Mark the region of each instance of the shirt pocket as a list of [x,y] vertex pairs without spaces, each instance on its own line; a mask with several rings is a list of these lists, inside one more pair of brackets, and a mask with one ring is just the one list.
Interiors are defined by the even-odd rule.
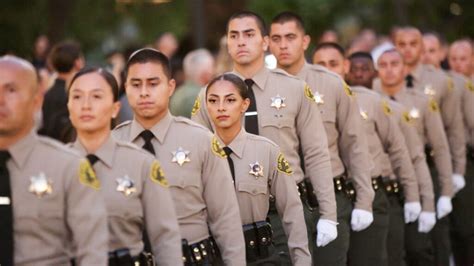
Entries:
[[256,197],[264,195],[264,196],[268,194],[268,186],[266,185],[256,183],[252,182],[239,182],[238,185],[237,189],[239,193],[241,192],[251,196],[252,197]]
[[264,115],[263,117],[262,115],[261,123],[262,127],[274,127],[279,129],[288,128],[293,128],[294,126],[294,118],[288,116],[278,117],[274,116],[276,115]]

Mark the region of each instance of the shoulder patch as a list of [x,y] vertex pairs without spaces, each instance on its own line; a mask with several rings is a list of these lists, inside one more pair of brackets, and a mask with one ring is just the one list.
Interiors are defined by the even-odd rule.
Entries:
[[343,84],[344,90],[347,95],[351,97],[354,96],[354,93],[350,87],[346,82],[343,82]]
[[304,92],[305,96],[311,101],[315,101],[314,95],[311,89],[308,84],[305,83]]
[[212,137],[211,148],[213,153],[217,156],[222,158],[226,158],[227,156],[225,152],[221,146],[219,142],[215,136]]
[[455,87],[453,79],[450,77],[449,76],[447,80],[448,90],[450,91],[454,90]]
[[408,111],[403,111],[402,114],[402,121],[403,121],[407,123],[411,123],[413,120]]
[[277,159],[277,170],[282,173],[284,173],[288,175],[291,175],[293,172],[288,161],[285,159],[284,155],[280,152]]
[[200,100],[201,102],[201,97],[199,96],[197,96],[194,103],[191,113],[192,117],[193,116],[200,110],[201,103]]
[[439,107],[435,99],[430,99],[429,104],[430,110],[434,112],[438,112],[439,111]]
[[150,175],[150,179],[155,183],[157,183],[166,188],[169,186],[168,180],[165,177],[165,175],[163,170],[161,167],[160,163],[156,160],[154,160],[151,166]]
[[465,88],[469,91],[473,93],[474,93],[474,85],[472,81],[470,80],[468,80],[465,85]]
[[79,179],[81,183],[96,190],[99,190],[101,186],[100,182],[95,173],[89,162],[85,159],[82,159],[80,164],[79,175]]
[[382,102],[382,106],[383,112],[387,115],[392,115],[393,113],[393,112],[389,104],[386,100],[383,100]]

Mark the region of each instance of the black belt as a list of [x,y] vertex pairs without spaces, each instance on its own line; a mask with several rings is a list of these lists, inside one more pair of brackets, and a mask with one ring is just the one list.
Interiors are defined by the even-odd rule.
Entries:
[[386,192],[388,196],[394,196],[398,198],[401,204],[402,202],[402,205],[404,201],[404,197],[403,190],[401,184],[399,180],[395,180],[391,179],[388,177],[382,177],[382,182]]
[[194,244],[189,245],[187,239],[182,239],[182,243],[183,261],[184,265],[188,266],[195,265],[210,265],[214,264],[219,261],[221,257],[220,252],[217,245],[215,241],[212,237],[211,237]]
[[108,265],[111,266],[155,266],[155,261],[154,256],[150,253],[146,252],[142,252],[137,256],[132,257],[128,248],[124,248],[122,249],[118,249],[114,251],[108,253]]
[[272,243],[272,229],[270,224],[266,221],[260,221],[249,224],[243,225],[243,229],[246,247],[246,260],[248,263],[267,258],[271,255],[269,249]]
[[318,207],[318,202],[311,182],[308,178],[304,178],[302,181],[297,184],[297,187],[300,198],[303,204],[307,206],[309,210],[313,211],[314,209]]
[[474,161],[474,147],[469,145],[466,146],[467,159],[471,159],[469,160]]
[[348,179],[344,174],[333,178],[335,193],[342,193],[349,199],[353,202],[354,202],[356,197],[356,193],[352,180]]
[[434,152],[431,146],[427,145],[425,147],[425,155],[427,163],[429,166],[433,167],[435,163],[434,160]]
[[384,187],[384,185],[383,181],[382,176],[380,176],[372,178],[371,182],[372,184],[372,188],[373,186],[374,191],[378,191],[377,190]]

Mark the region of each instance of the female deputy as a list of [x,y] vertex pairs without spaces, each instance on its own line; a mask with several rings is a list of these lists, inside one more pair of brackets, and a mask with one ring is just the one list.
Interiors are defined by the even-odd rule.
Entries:
[[118,141],[111,136],[111,122],[118,114],[120,107],[118,100],[118,86],[112,74],[102,69],[92,68],[82,70],[75,75],[69,87],[68,106],[71,121],[77,132],[77,139],[71,146],[88,158],[95,171],[88,174],[96,175],[106,202],[108,217],[109,239],[109,265],[154,265],[151,254],[143,252],[144,244],[142,240],[144,228],[151,245],[151,249],[159,265],[178,265],[182,264],[180,235],[173,203],[167,187],[167,181],[159,163],[148,153],[131,144]]
[[215,127],[217,136],[225,145],[225,150],[233,178],[241,215],[246,246],[247,262],[255,265],[263,263],[279,265],[279,259],[271,243],[272,235],[271,225],[266,221],[269,205],[269,200],[271,195],[275,198],[277,210],[281,217],[285,231],[288,237],[288,243],[293,265],[311,265],[311,257],[308,249],[307,236],[302,207],[294,180],[291,176],[292,170],[277,145],[263,137],[247,133],[242,126],[242,117],[250,103],[246,84],[236,75],[228,73],[217,77],[209,83],[206,93],[206,101],[207,109]]

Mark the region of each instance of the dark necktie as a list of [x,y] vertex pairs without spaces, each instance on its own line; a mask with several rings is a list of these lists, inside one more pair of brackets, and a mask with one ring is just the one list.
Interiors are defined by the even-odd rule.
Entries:
[[389,96],[391,100],[396,101],[396,98],[393,96]]
[[258,119],[257,112],[255,95],[252,87],[254,83],[255,82],[251,79],[246,79],[245,82],[247,86],[249,94],[250,104],[248,109],[245,115],[245,128],[247,132],[257,135],[259,134],[258,125]]
[[13,234],[13,208],[11,194],[10,177],[8,169],[6,164],[10,157],[9,151],[1,150],[0,153],[0,265],[13,265],[13,247],[14,243]]
[[92,167],[99,159],[96,155],[92,154],[88,154],[86,157],[89,162],[91,165]]
[[144,140],[145,144],[141,147],[156,156],[154,148],[151,141],[152,140],[154,136],[152,132],[149,130],[145,130],[140,133],[140,137]]
[[413,84],[414,78],[411,74],[409,74],[405,77],[406,83],[407,88],[413,88],[414,86],[414,82]]
[[235,183],[235,173],[234,164],[232,158],[230,156],[233,151],[228,147],[226,146],[227,147],[223,147],[223,149],[227,156],[227,160],[231,171],[232,177]]

